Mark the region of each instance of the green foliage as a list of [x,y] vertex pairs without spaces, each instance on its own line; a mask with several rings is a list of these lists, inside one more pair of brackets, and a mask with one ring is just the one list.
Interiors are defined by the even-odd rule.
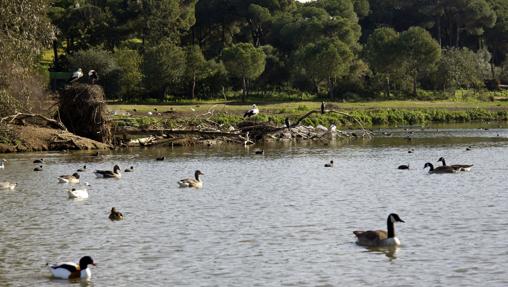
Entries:
[[116,62],[121,71],[121,76],[118,84],[119,88],[117,96],[121,98],[131,97],[135,97],[141,92],[140,89],[143,75],[141,72],[142,57],[137,51],[125,48],[118,48],[113,55]]
[[145,52],[144,59],[142,66],[143,76],[144,74],[143,82],[145,89],[159,98],[161,98],[170,91],[170,87],[175,86],[177,82],[181,79],[185,71],[185,53],[183,49],[169,42],[163,42],[158,45],[150,48]]

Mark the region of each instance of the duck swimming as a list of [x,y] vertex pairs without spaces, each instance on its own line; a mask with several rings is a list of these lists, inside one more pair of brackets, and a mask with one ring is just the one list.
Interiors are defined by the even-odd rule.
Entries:
[[58,177],[59,184],[60,183],[79,183],[79,181],[80,175],[77,173],[75,173],[71,175],[62,175]]
[[109,219],[113,221],[118,220],[123,220],[123,218],[124,218],[122,213],[118,211],[117,211],[115,207],[114,206],[111,210],[109,217]]
[[0,182],[0,190],[14,190],[17,185],[17,183],[4,182]]
[[85,164],[82,168],[77,169],[77,172],[85,172],[87,168]]
[[99,178],[121,178],[120,167],[117,165],[115,165],[113,169],[113,171],[109,170],[98,170],[94,171],[94,174]]
[[[454,165],[450,165],[450,167],[456,170],[461,171],[470,171],[473,166],[473,165],[455,164]],[[438,160],[438,162],[442,162],[443,165],[441,166],[447,166],[445,161],[444,157],[440,157]]]
[[40,171],[43,171],[43,167],[41,164],[39,167],[36,167],[32,170],[34,171],[38,171],[36,172]]
[[124,172],[133,172],[134,171],[134,167],[132,166],[129,168],[124,170]]
[[178,182],[179,187],[184,188],[202,188],[203,184],[203,183],[200,179],[200,175],[204,175],[200,170],[196,170],[195,173],[195,177],[194,179],[192,178],[183,179],[179,181]]
[[456,173],[457,171],[457,170],[449,166],[441,166],[434,168],[434,165],[433,167],[432,163],[427,162],[424,166],[424,169],[428,167],[429,167],[429,173],[433,174],[435,173],[439,174],[446,173]]
[[352,232],[357,236],[357,244],[362,246],[373,247],[381,247],[400,246],[400,241],[395,235],[394,222],[404,222],[396,213],[390,213],[387,219],[387,231],[382,230],[378,230],[360,231],[356,231]]
[[70,190],[68,190],[68,193],[69,199],[85,199],[89,197],[88,193],[86,189],[77,189],[73,188]]
[[8,161],[4,159],[1,159],[0,162],[0,169],[4,169],[5,167],[5,165],[4,164]]
[[330,162],[325,164],[324,167],[333,167],[334,163],[334,162],[332,159]]
[[72,278],[91,279],[91,271],[88,267],[90,265],[97,266],[93,260],[90,256],[83,256],[79,261],[79,263],[69,262],[63,262],[55,264],[49,266],[52,276],[59,279],[74,279]]

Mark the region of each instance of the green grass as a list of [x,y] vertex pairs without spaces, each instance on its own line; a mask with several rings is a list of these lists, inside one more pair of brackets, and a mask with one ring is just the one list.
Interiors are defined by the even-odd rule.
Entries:
[[[424,125],[430,123],[459,123],[483,121],[508,121],[508,102],[490,102],[470,101],[464,102],[442,101],[380,101],[376,102],[344,103],[340,102],[326,104],[329,108],[347,113],[351,116],[341,114],[329,113],[323,115],[319,114],[314,114],[304,120],[301,124],[314,126],[320,124],[327,126],[331,124],[344,127],[358,127],[357,120],[367,127],[379,125],[397,126],[402,125]],[[235,125],[243,121],[243,113],[250,108],[251,104],[241,104],[200,102],[193,104],[153,105],[132,105],[116,104],[110,105],[110,110],[127,111],[138,110],[133,116],[121,117],[116,118],[121,125],[127,125],[145,128],[149,127],[170,128],[180,126],[190,126],[197,125],[201,120],[208,119],[225,126]],[[293,122],[311,110],[318,110],[321,103],[309,101],[305,102],[297,102],[258,104],[261,112],[257,119],[260,123],[268,121],[277,124],[282,125],[286,116]],[[155,107],[158,112],[173,111],[172,116],[149,116],[144,113],[154,111]],[[209,113],[213,111],[213,116]]]

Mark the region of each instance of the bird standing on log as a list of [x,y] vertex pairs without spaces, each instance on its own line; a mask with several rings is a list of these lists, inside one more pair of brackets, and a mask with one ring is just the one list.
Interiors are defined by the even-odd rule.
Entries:
[[325,112],[325,103],[326,102],[322,101],[320,109],[321,110],[321,114],[324,114]]

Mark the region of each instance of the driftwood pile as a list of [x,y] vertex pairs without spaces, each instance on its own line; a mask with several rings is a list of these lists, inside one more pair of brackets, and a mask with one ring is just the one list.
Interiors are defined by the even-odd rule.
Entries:
[[74,83],[65,88],[59,95],[58,110],[60,119],[69,131],[78,135],[108,144],[112,144],[111,122],[111,118],[109,117],[103,89],[98,85],[92,85],[86,84]]
[[309,112],[297,120],[295,123],[288,126],[277,126],[269,122],[244,121],[236,127],[225,128],[208,119],[194,129],[154,129],[144,130],[123,128],[117,131],[117,140],[116,145],[127,147],[164,145],[177,146],[184,146],[200,144],[210,145],[214,145],[218,143],[234,143],[247,145],[262,141],[281,140],[281,141],[292,140],[329,140],[335,138],[350,138],[363,137],[370,138],[372,133],[362,127],[360,131],[342,131],[338,130],[333,126],[329,128],[319,125],[315,127],[311,126],[303,126],[299,124],[306,118],[316,113],[339,113],[353,118],[361,128],[361,122],[349,114],[332,110],[321,111],[315,110]]

